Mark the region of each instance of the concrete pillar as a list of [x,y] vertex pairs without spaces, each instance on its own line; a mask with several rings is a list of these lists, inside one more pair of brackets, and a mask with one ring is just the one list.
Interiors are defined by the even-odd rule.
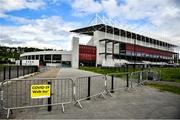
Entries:
[[[95,31],[93,36],[94,42],[95,47],[96,45],[96,66],[98,66],[98,64],[101,64],[101,60],[102,61],[99,54],[100,53],[100,49],[99,36],[99,32],[97,31]],[[107,36],[106,35],[106,37],[107,37]]]
[[112,58],[114,61],[114,44],[116,43],[112,42]]
[[79,68],[79,38],[77,37],[73,37],[72,42],[72,68]]

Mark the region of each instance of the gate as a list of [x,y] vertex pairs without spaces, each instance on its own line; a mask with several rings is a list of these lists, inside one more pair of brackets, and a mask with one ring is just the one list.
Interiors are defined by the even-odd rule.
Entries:
[[7,80],[3,81],[1,85],[2,89],[2,93],[1,97],[3,109],[7,110],[8,111],[7,116],[8,119],[9,117],[10,111],[17,109],[26,108],[40,107],[47,106],[49,111],[51,110],[51,106],[60,105],[62,106],[62,110],[64,113],[64,105],[67,104],[71,103],[73,100],[73,81],[70,79],[65,79],[40,78],[36,79],[23,79],[11,80]]

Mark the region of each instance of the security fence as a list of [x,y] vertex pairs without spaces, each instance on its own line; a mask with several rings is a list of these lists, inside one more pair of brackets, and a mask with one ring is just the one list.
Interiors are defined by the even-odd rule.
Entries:
[[150,70],[146,70],[144,71],[135,72],[129,73],[130,72],[124,73],[113,73],[105,75],[90,76],[84,77],[80,77],[73,80],[69,78],[60,79],[56,78],[42,78],[26,79],[22,79],[4,80],[0,86],[2,90],[1,93],[1,100],[3,104],[3,108],[8,111],[7,118],[8,118],[11,110],[19,109],[24,108],[41,107],[46,106],[48,107],[48,111],[51,111],[52,107],[50,106],[60,105],[62,106],[62,110],[64,113],[64,105],[67,104],[73,103],[74,104],[78,104],[82,109],[82,106],[80,102],[83,100],[90,100],[92,97],[101,96],[104,98],[104,94],[108,94],[112,95],[115,91],[122,90],[129,90],[130,88],[134,88],[140,86],[138,85],[143,85],[143,81],[158,78],[159,74],[157,71]]
[[74,80],[75,88],[75,98],[76,104],[77,102],[82,109],[82,104],[81,106],[80,101],[85,100],[85,99],[90,100],[91,97],[98,96],[103,96],[104,98],[104,94],[103,94],[105,91],[106,85],[105,87],[106,77],[103,75],[98,75],[94,76],[82,77],[76,78],[75,82]]
[[[3,108],[8,111],[7,117],[8,119],[11,110],[18,109],[26,108],[39,107],[45,106],[62,105],[62,110],[64,113],[64,104],[67,104],[72,102],[73,98],[73,81],[70,79],[53,79],[49,78],[49,79],[44,78],[40,79],[39,78],[37,79],[28,79],[10,80],[6,80],[2,82],[2,94],[3,94],[1,99],[3,102]],[[51,108],[49,107],[48,109],[50,110]]]
[[28,74],[33,73],[38,71],[38,67],[36,66],[4,66],[2,71],[0,71],[0,82],[7,79],[18,78],[19,76],[23,76]]
[[107,90],[112,93],[114,93],[114,91],[116,91],[120,89],[124,89],[129,87],[129,73],[128,72],[126,73],[113,73],[107,74],[107,78],[106,76],[107,80]]

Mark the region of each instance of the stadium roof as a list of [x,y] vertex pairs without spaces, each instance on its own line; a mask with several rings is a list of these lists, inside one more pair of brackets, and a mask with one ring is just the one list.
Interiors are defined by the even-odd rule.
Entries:
[[113,34],[125,37],[127,36],[129,38],[136,39],[136,35],[137,36],[137,40],[141,41],[145,41],[145,40],[150,42],[153,43],[158,43],[159,41],[159,44],[165,44],[172,47],[177,47],[177,46],[163,41],[150,37],[143,35],[139,34],[129,31],[121,29],[111,26],[103,24],[99,24],[95,25],[86,27],[73,30],[69,31],[72,32],[81,34],[85,34],[88,35],[93,36],[94,32],[98,30],[98,31],[102,31],[103,32],[107,31],[107,33]]

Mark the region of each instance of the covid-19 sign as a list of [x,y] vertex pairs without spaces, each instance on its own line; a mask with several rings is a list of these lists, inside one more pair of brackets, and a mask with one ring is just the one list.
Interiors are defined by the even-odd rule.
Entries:
[[37,85],[31,85],[31,97],[32,99],[39,98],[49,98],[51,93],[51,87],[50,89],[51,86],[47,84],[39,84]]

